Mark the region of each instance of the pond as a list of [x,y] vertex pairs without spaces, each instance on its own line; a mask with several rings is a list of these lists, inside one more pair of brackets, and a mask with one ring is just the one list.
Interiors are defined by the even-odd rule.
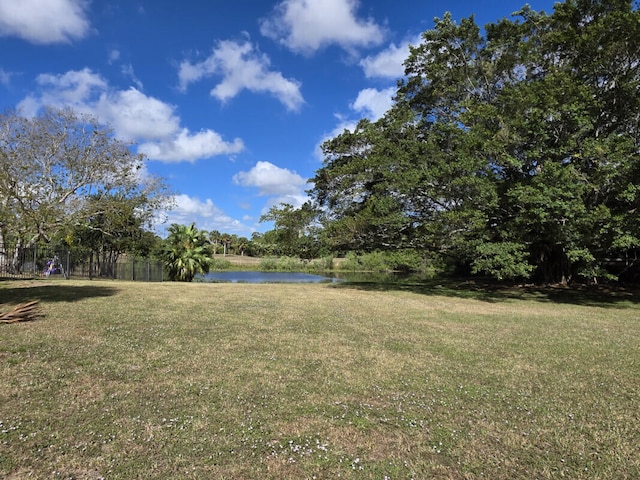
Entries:
[[274,272],[252,271],[219,271],[217,272],[212,272],[196,277],[196,280],[204,282],[258,283],[335,283],[340,282],[373,283],[419,282],[424,281],[426,277],[419,275],[411,275],[395,273],[367,273],[345,272],[334,272],[322,274],[312,274],[300,272]]
[[205,282],[260,283],[309,283],[332,282],[340,281],[332,277],[298,272],[273,272],[251,271],[222,271],[218,272],[210,272],[198,278]]

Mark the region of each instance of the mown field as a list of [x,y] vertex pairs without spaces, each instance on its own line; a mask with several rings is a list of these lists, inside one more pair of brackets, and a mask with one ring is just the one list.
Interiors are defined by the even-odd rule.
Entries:
[[40,298],[44,317],[34,322],[0,325],[0,478],[128,479],[209,478],[224,479],[544,479],[640,479],[640,304],[636,294],[626,292],[502,289],[445,286],[218,284],[41,281],[0,281],[0,311],[25,300]]

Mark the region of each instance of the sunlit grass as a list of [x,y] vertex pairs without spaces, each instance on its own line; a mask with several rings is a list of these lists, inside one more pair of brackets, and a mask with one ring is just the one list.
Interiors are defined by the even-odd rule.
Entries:
[[0,306],[40,297],[45,318],[35,322],[0,326],[0,476],[4,478],[219,478],[232,479],[369,478],[373,479],[474,478],[640,478],[640,409],[640,307],[633,296],[547,295],[542,292],[488,292],[442,288],[327,285],[193,284],[58,281],[54,282],[0,282]]

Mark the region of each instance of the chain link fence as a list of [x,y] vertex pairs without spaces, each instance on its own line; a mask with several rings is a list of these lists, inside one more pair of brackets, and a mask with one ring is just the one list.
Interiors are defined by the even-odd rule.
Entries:
[[16,245],[6,245],[0,244],[0,278],[95,278],[107,278],[134,281],[161,282],[164,278],[163,266],[161,261],[124,255],[119,256],[82,252],[64,248],[58,248],[47,245],[38,245],[27,248]]

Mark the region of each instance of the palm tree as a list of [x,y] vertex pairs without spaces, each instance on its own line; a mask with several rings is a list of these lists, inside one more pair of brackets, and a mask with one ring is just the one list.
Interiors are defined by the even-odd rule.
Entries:
[[213,254],[216,254],[218,245],[220,243],[221,233],[217,230],[212,230],[209,234],[209,241],[213,246]]
[[223,247],[223,254],[225,257],[228,252],[228,249],[230,245],[232,240],[232,236],[231,235],[227,233],[223,233],[220,238],[220,242],[222,243]]
[[246,250],[248,249],[249,245],[249,240],[245,237],[238,237],[235,245],[238,253],[242,256],[244,256]]
[[163,253],[163,259],[167,268],[170,280],[175,281],[184,281],[191,282],[197,273],[208,273],[211,262],[209,243],[207,239],[206,232],[201,232],[196,228],[194,223],[187,227],[183,225],[173,224],[168,229],[169,235],[165,241],[165,247]]

